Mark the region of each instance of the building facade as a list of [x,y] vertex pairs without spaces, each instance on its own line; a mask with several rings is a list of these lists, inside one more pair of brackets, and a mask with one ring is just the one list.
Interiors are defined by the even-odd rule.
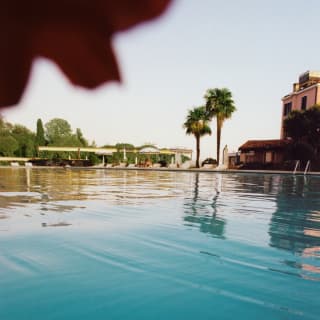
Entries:
[[241,146],[239,147],[240,155],[240,162],[247,164],[259,164],[263,165],[272,164],[279,164],[283,162],[285,157],[286,148],[290,145],[291,141],[287,139],[280,140],[276,139],[274,140],[249,140]]
[[287,118],[291,111],[301,111],[306,110],[315,105],[320,105],[320,72],[314,71],[307,71],[299,76],[299,82],[293,84],[293,91],[282,98],[281,132],[280,139],[266,140],[250,140],[239,147],[240,157],[240,161],[244,166],[261,168],[276,167],[283,167],[287,160],[288,151],[292,145],[292,140],[287,135],[284,129],[284,120]]
[[299,82],[293,84],[293,91],[289,94],[283,97],[282,100],[283,105],[282,108],[281,134],[281,139],[286,138],[286,134],[283,125],[284,121],[287,117],[291,111],[298,110],[305,110],[317,104],[320,104],[320,72],[316,71],[307,71],[299,76]]

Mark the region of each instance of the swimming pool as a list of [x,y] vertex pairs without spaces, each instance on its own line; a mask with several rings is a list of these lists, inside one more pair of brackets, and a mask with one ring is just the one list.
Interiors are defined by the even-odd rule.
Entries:
[[320,312],[319,294],[320,284],[320,178],[287,175],[259,174],[165,172],[157,171],[127,171],[5,168],[0,171],[0,319],[10,320],[23,319],[262,319],[318,319]]

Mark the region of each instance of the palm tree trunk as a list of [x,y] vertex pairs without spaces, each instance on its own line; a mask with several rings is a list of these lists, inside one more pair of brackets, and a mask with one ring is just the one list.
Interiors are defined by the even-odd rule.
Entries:
[[200,167],[199,163],[200,153],[200,137],[198,134],[196,137],[196,167],[198,168]]
[[222,123],[221,118],[220,120],[218,116],[217,118],[217,164],[219,167],[220,161],[220,147],[221,135]]

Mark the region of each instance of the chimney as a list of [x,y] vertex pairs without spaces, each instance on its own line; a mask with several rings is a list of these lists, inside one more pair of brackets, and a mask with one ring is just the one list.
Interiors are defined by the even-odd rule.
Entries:
[[293,86],[293,92],[295,92],[299,91],[299,83],[294,83]]

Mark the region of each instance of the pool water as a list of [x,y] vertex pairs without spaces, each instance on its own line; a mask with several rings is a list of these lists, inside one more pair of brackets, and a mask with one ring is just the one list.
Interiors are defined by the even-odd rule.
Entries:
[[149,171],[2,168],[0,172],[0,320],[43,319],[258,319],[320,319],[320,177],[268,174],[200,173]]

